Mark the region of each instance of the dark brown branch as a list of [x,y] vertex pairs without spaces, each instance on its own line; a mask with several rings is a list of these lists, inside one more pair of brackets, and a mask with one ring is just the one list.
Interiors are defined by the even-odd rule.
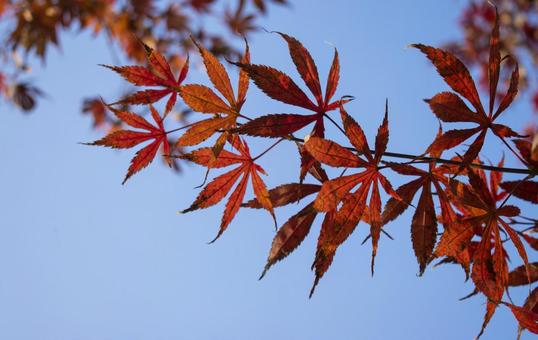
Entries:
[[[430,162],[434,162],[443,164],[462,165],[463,163],[459,161],[433,157],[406,154],[402,153],[388,152],[384,152],[383,156],[387,157],[405,159],[416,160]],[[536,172],[529,169],[502,167],[500,167],[482,164],[473,164],[468,165],[472,167],[486,170],[507,173],[523,174],[531,176],[528,178],[531,178],[537,175]],[[294,137],[292,138],[287,138],[293,141],[298,142],[304,143],[304,140],[299,138]],[[360,154],[362,153],[351,147],[346,147],[346,149],[356,152]],[[375,153],[375,150],[369,150],[373,153]]]

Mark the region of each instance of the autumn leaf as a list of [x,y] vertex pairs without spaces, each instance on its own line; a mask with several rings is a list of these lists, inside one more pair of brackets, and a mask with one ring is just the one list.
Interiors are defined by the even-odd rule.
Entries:
[[[532,262],[528,266],[522,265],[512,270],[509,274],[508,285],[512,287],[532,284],[534,282],[538,281],[538,262]],[[529,275],[530,273],[530,282],[529,279]]]
[[[372,240],[372,263],[371,268],[373,274],[374,262],[382,226],[379,184],[390,196],[400,199],[399,195],[393,190],[389,181],[381,174],[379,164],[387,146],[389,136],[388,127],[388,106],[386,106],[383,122],[379,128],[376,138],[376,149],[374,155],[370,150],[366,138],[362,129],[344,109],[340,107],[341,117],[346,135],[356,150],[364,155],[366,159],[361,158],[352,152],[332,141],[317,137],[310,137],[305,144],[306,150],[318,161],[333,167],[358,168],[365,168],[362,172],[335,178],[324,183],[316,199],[314,206],[318,211],[329,212],[338,208],[339,204],[343,202],[342,206],[337,211],[334,216],[334,225],[328,232],[327,238],[337,241],[328,248],[333,254],[324,254],[319,256],[333,256],[337,247],[347,239],[362,218],[367,204],[368,195],[370,191],[369,210],[370,233]],[[355,193],[350,191],[359,186]]]
[[481,238],[477,248],[472,257],[473,263],[471,276],[478,290],[484,294],[489,300],[486,315],[479,336],[483,333],[497,306],[501,301],[504,291],[509,285],[509,275],[505,249],[501,237],[501,232],[507,235],[514,245],[526,268],[529,282],[531,275],[527,252],[517,232],[506,222],[506,218],[512,218],[519,215],[520,211],[517,207],[504,204],[497,205],[500,196],[496,191],[500,188],[495,184],[503,180],[497,175],[490,175],[498,177],[487,182],[485,174],[482,170],[474,170],[468,167],[469,186],[459,182],[450,181],[450,187],[456,200],[469,208],[461,220],[474,226]]
[[[520,310],[516,310],[515,314],[513,308],[512,311],[518,320],[519,322],[519,330],[518,339],[524,329],[530,328],[531,332],[537,333],[536,328],[536,316],[538,313],[538,286],[531,291],[526,299],[522,308],[524,313],[519,314]],[[534,313],[534,315],[528,314],[529,312]]]
[[[450,130],[439,136],[427,149],[427,153],[435,153],[452,148],[461,144],[473,136],[477,136],[463,155],[463,165],[468,165],[477,158],[483,146],[488,130],[505,142],[505,138],[519,137],[519,134],[505,125],[494,123],[500,114],[507,109],[517,95],[519,78],[519,69],[516,61],[511,77],[509,88],[496,110],[494,109],[501,62],[499,44],[499,26],[498,17],[496,14],[490,42],[490,56],[488,68],[490,91],[490,103],[488,113],[484,109],[474,82],[468,70],[462,62],[452,54],[444,50],[421,44],[414,44],[410,46],[418,49],[428,57],[444,80],[457,93],[447,92],[440,93],[426,101],[435,115],[443,122],[460,122],[473,123],[478,126],[471,128]],[[469,101],[473,107],[473,112],[457,94]]]
[[216,204],[225,198],[232,189],[234,184],[238,183],[228,199],[217,235],[211,242],[212,243],[218,239],[227,228],[239,210],[246,192],[247,185],[250,179],[255,196],[261,206],[268,211],[276,222],[272,203],[265,184],[258,173],[266,174],[262,167],[255,163],[251,155],[247,144],[241,139],[234,135],[229,135],[229,142],[238,153],[237,154],[223,150],[216,157],[210,148],[202,148],[180,157],[209,168],[219,168],[237,164],[237,167],[219,176],[214,179],[204,187],[190,207],[180,212],[185,213],[196,210],[207,208]]
[[166,105],[165,115],[171,111],[176,103],[179,87],[186,77],[189,69],[189,59],[187,59],[183,66],[177,79],[175,78],[169,65],[164,56],[157,51],[142,43],[146,52],[147,67],[139,66],[117,66],[101,65],[116,72],[128,81],[137,86],[145,86],[162,87],[162,89],[149,89],[136,92],[112,104],[151,104],[158,101],[165,96],[170,95]]
[[[522,180],[512,181],[506,181],[500,184],[503,189],[515,196],[519,198],[533,203],[538,205],[538,182],[529,180],[530,176]],[[527,167],[532,171],[534,175],[538,174],[538,161],[533,158],[532,151],[532,144],[529,140],[523,139],[516,139],[514,142],[521,158]]]
[[[296,214],[290,217],[279,229],[274,238],[265,267],[260,277],[261,280],[270,268],[277,262],[282,260],[294,251],[302,242],[307,236],[318,213],[313,207],[314,202],[310,202],[301,210]],[[302,199],[320,191],[321,186],[316,184],[291,183],[279,186],[273,189],[269,190],[269,196],[273,207],[279,207],[298,202]],[[318,163],[311,169],[311,174],[322,183],[328,179],[327,175]],[[262,205],[257,197],[241,206],[260,209]]]
[[526,329],[535,334],[538,334],[538,313],[532,311],[524,307],[520,307],[509,303],[503,303],[508,307],[509,307],[512,312],[522,328]]
[[[163,120],[157,111],[150,105],[151,115],[157,126],[153,125],[141,116],[127,111],[118,110],[108,105],[108,107],[116,116],[120,121],[131,127],[145,131],[137,131],[121,129],[113,132],[101,139],[86,145],[97,145],[115,148],[131,148],[141,143],[152,140],[152,142],[137,152],[135,157],[131,161],[130,167],[122,183],[123,184],[133,175],[150,164],[155,157],[161,145],[163,146],[163,155],[170,155],[170,147],[165,129],[164,130]],[[171,165],[169,157],[166,157],[169,165]]]
[[[438,200],[440,201],[443,218],[443,222],[447,225],[451,224],[455,221],[455,216],[450,206],[449,199],[444,192],[444,189],[448,183],[448,179],[447,175],[453,173],[453,169],[445,165],[438,165],[432,160],[427,171],[418,168],[412,165],[386,162],[385,164],[394,171],[402,175],[418,176],[418,178],[399,187],[396,191],[400,199],[391,197],[385,206],[382,215],[382,225],[394,220],[402,214],[411,204],[415,195],[422,189],[422,191],[412,219],[411,228],[411,237],[414,251],[420,267],[420,275],[422,275],[426,266],[430,261],[432,257],[437,238],[437,219],[435,211],[432,189],[436,189]],[[438,256],[452,256],[457,254],[448,249],[452,247],[452,241],[443,243],[444,250],[437,252]]]
[[[303,81],[314,97],[314,102],[308,96],[288,75],[272,67],[247,63],[233,63],[246,72],[260,90],[273,99],[281,102],[308,110],[315,113],[306,115],[294,113],[272,114],[259,117],[248,122],[233,130],[232,132],[246,135],[272,138],[285,137],[314,123],[314,126],[310,135],[317,137],[324,137],[324,119],[327,112],[337,109],[341,104],[349,101],[349,99],[331,101],[337,89],[340,76],[340,68],[338,54],[336,50],[329,73],[324,97],[323,96],[317,67],[308,50],[295,38],[283,33],[277,32],[287,43],[292,61]],[[313,163],[312,157],[306,152],[301,152],[301,182]]]
[[338,54],[336,49],[326,85],[325,97],[323,97],[317,67],[312,57],[306,48],[296,39],[283,33],[277,32],[288,44],[290,55],[300,76],[315,98],[315,104],[289,76],[279,70],[263,65],[244,63],[234,63],[247,73],[257,86],[270,97],[278,101],[306,109],[316,113],[304,116],[299,114],[274,114],[260,117],[248,122],[235,130],[237,133],[265,137],[284,137],[314,122],[313,136],[324,137],[324,130],[323,119],[326,112],[337,109],[340,104],[339,100],[331,102],[338,85],[340,69]]
[[[133,159],[125,180],[150,163],[162,145],[165,162],[171,162],[168,133],[184,130],[175,145],[179,147],[195,146],[215,137],[214,145],[185,153],[181,150],[175,158],[191,161],[207,169],[203,187],[192,204],[183,213],[210,207],[220,202],[225,204],[218,232],[212,243],[225,232],[241,208],[265,209],[270,213],[277,227],[274,208],[294,204],[298,207],[276,231],[261,278],[278,262],[290,255],[304,242],[319,215],[321,224],[312,269],[315,275],[310,297],[332,264],[337,251],[362,221],[369,226],[369,234],[363,243],[372,239],[371,271],[373,275],[380,238],[386,224],[396,220],[408,209],[415,209],[410,222],[411,240],[421,276],[432,259],[439,258],[438,264],[460,264],[475,286],[472,295],[483,294],[486,298],[484,321],[479,336],[483,333],[499,305],[509,307],[522,328],[537,331],[537,290],[533,290],[522,307],[502,300],[509,288],[533,284],[538,278],[535,262],[529,262],[526,246],[537,250],[535,217],[528,216],[508,200],[513,196],[538,204],[538,183],[532,178],[538,174],[537,141],[521,136],[509,126],[497,123],[498,118],[512,103],[518,92],[519,75],[518,64],[508,56],[501,58],[501,51],[507,47],[500,42],[499,17],[495,15],[489,43],[489,59],[486,67],[489,103],[483,104],[468,68],[450,52],[421,44],[412,45],[427,56],[451,90],[438,93],[426,101],[434,115],[443,123],[464,123],[469,125],[439,132],[425,154],[416,156],[386,151],[389,139],[388,106],[371,149],[362,127],[343,108],[349,98],[334,99],[340,79],[339,57],[336,48],[325,86],[321,84],[318,68],[310,52],[295,37],[276,32],[287,44],[290,56],[303,84],[298,83],[289,75],[269,66],[251,63],[248,43],[239,62],[231,62],[239,67],[238,85],[233,87],[228,72],[218,58],[218,49],[205,47],[193,39],[212,85],[182,84],[189,68],[186,61],[177,80],[167,59],[145,45],[147,66],[109,67],[135,85],[152,87],[135,93],[117,103],[132,104],[152,103],[170,95],[164,116],[172,109],[178,95],[192,111],[206,115],[200,120],[170,131],[164,131],[163,118],[151,107],[151,113],[156,125],[132,113],[115,109],[114,113],[120,121],[119,126],[130,126],[134,130],[120,128],[92,144],[118,148],[130,148],[145,142],[149,143]],[[261,175],[266,173],[256,161],[276,144],[289,139],[298,147],[301,162],[299,182],[279,185],[268,191]],[[294,107],[288,112],[263,114],[254,119],[241,114],[251,79],[266,96]],[[528,169],[504,169],[504,159],[496,166],[483,164],[479,156],[490,133],[501,139]],[[257,157],[252,157],[247,144],[239,135],[280,139]],[[342,131],[351,145],[345,146],[325,137],[326,118]],[[514,65],[506,93],[498,94],[501,66],[504,61]],[[233,26],[249,29],[250,19],[242,10],[246,2],[242,1],[235,16],[226,18]],[[413,177],[395,190],[383,170]],[[468,144],[463,155],[447,159],[441,158],[443,151]],[[529,175],[523,179],[503,181],[504,171]],[[341,174],[330,179],[321,164],[342,170]],[[328,115],[337,108],[341,114],[342,128]],[[303,129],[311,129],[304,141],[292,135]],[[194,8],[205,12],[210,6],[199,0]],[[320,183],[303,183],[308,172]],[[524,264],[511,265],[517,259],[511,254],[512,247]],[[388,157],[404,158],[406,163],[387,162]],[[216,169],[224,170],[206,183],[210,173]],[[245,201],[248,187],[252,187],[252,199]],[[517,153],[507,141],[513,139]],[[388,197],[383,207],[383,191]]]
[[[181,86],[180,95],[185,102],[194,112],[216,114],[212,117],[198,122],[192,125],[177,141],[177,146],[192,146],[200,144],[212,136],[219,131],[223,131],[220,137],[212,148],[216,157],[222,149],[228,135],[227,130],[235,127],[248,90],[249,80],[245,72],[241,71],[239,77],[237,98],[235,95],[228,75],[224,67],[216,57],[209,51],[193,40],[198,48],[203,60],[209,77],[216,90],[224,97],[224,101],[210,88],[203,85],[193,84],[189,84]],[[241,61],[248,63],[250,60],[250,56],[248,44],[246,44],[245,51]]]

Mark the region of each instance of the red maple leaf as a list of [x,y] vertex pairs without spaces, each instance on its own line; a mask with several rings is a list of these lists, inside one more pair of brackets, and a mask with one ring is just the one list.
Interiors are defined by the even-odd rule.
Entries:
[[[312,225],[318,213],[313,207],[313,202],[309,202],[302,210],[290,217],[278,230],[272,242],[266,265],[259,279],[263,278],[271,266],[277,262],[282,260],[290,254],[299,246],[309,233]],[[298,202],[303,198],[318,192],[322,186],[314,184],[291,183],[279,186],[273,189],[269,190],[269,195],[274,208],[279,207]],[[242,206],[253,208],[263,208],[258,199],[253,199]]]
[[[370,224],[370,232],[372,240],[372,259],[371,268],[373,273],[375,257],[382,227],[381,210],[381,203],[379,185],[391,196],[400,199],[385,176],[380,171],[380,164],[382,156],[386,149],[389,137],[388,122],[388,108],[386,108],[383,122],[379,128],[376,138],[374,155],[371,151],[362,129],[341,106],[340,111],[346,135],[357,152],[365,156],[366,160],[338,144],[332,141],[317,137],[310,137],[305,144],[305,149],[318,161],[333,167],[356,168],[364,168],[364,170],[356,174],[342,176],[328,181],[324,183],[313,206],[319,211],[330,212],[338,208],[339,204],[343,204],[334,214],[334,226],[327,231],[327,238],[329,243],[325,246],[326,252],[320,256],[332,258],[338,246],[345,241],[362,218],[366,208],[368,195],[371,191],[368,207],[368,220]],[[350,191],[357,186],[359,187],[354,193]]]
[[[341,103],[347,102],[349,100],[340,100],[332,101],[337,88],[340,76],[340,69],[338,53],[335,49],[333,61],[329,73],[324,97],[322,93],[317,67],[312,57],[306,48],[296,39],[283,33],[277,32],[288,44],[290,55],[298,72],[315,99],[315,104],[289,76],[282,72],[269,66],[244,63],[233,63],[247,72],[249,76],[260,89],[271,98],[281,102],[306,109],[315,113],[306,115],[291,113],[266,115],[249,121],[233,131],[240,134],[265,137],[285,137],[315,122],[311,135],[317,137],[324,137],[324,119],[327,112],[337,109]],[[308,153],[302,152],[301,181],[313,163],[313,159]]]
[[[497,306],[501,301],[505,290],[509,285],[509,274],[506,253],[501,237],[501,232],[507,235],[514,245],[527,268],[529,268],[528,257],[524,246],[517,232],[504,220],[519,215],[520,211],[517,207],[504,204],[504,195],[498,192],[499,184],[502,179],[500,174],[493,172],[490,177],[489,185],[483,170],[474,170],[468,167],[467,174],[469,181],[469,185],[454,181],[449,184],[455,199],[466,207],[466,212],[461,221],[467,223],[475,230],[475,234],[480,236],[480,241],[472,256],[473,263],[471,276],[477,289],[485,295],[488,299],[486,315],[479,336],[481,335],[494,313]],[[503,199],[503,203],[498,204]]]
[[[450,199],[445,192],[449,179],[447,175],[457,173],[458,166],[443,164],[439,165],[434,161],[430,161],[427,170],[420,169],[410,164],[405,164],[385,162],[392,170],[402,175],[417,176],[417,178],[399,187],[396,191],[400,199],[391,197],[386,204],[382,214],[382,225],[386,224],[400,216],[411,204],[418,191],[422,189],[421,194],[412,219],[411,228],[411,236],[413,248],[420,267],[420,276],[424,272],[426,265],[431,261],[437,238],[437,218],[434,205],[434,189],[441,207],[441,220],[447,229],[454,229],[458,236],[450,239],[450,242],[442,243],[441,251],[437,250],[437,256],[456,256],[461,250],[457,245],[464,239],[469,239],[473,236],[472,229],[470,235],[461,232],[455,224],[456,216],[451,206]],[[454,247],[458,249],[456,253],[451,251]],[[436,154],[437,158],[442,154]]]
[[461,144],[472,136],[477,135],[463,156],[463,164],[468,165],[477,158],[483,146],[488,131],[490,130],[504,142],[506,137],[518,137],[519,135],[507,126],[495,123],[500,114],[511,104],[517,93],[518,89],[519,76],[518,63],[514,61],[515,65],[507,92],[495,111],[494,109],[501,62],[499,43],[499,28],[498,17],[496,16],[490,42],[489,77],[489,108],[487,114],[481,102],[474,82],[468,70],[462,62],[452,54],[443,50],[421,44],[412,44],[429,58],[445,81],[454,91],[469,101],[476,111],[471,110],[457,94],[450,92],[443,92],[426,101],[435,115],[443,122],[464,122],[478,124],[474,128],[449,130],[440,136],[428,147],[427,152],[434,153],[449,149]]
[[519,198],[533,203],[538,204],[538,182],[530,180],[530,179],[538,174],[538,161],[533,158],[531,148],[532,150],[532,144],[529,140],[521,139],[513,140],[519,152],[521,158],[532,173],[523,180],[511,181],[506,181],[501,183],[501,187],[515,196]]
[[538,334],[538,287],[535,287],[529,294],[524,303],[523,307],[518,307],[511,304],[506,304],[512,311],[519,323],[519,334],[523,329],[527,329],[535,334]]
[[[266,265],[260,279],[264,277],[269,268],[277,262],[282,260],[290,254],[301,244],[308,234],[315,219],[320,212],[314,208],[315,201],[312,201],[304,206],[299,212],[289,218],[278,231],[273,240],[271,248]],[[309,295],[311,297],[320,279],[328,269],[332,262],[332,256],[325,256],[328,244],[331,240],[327,238],[334,226],[334,210],[325,214],[318,240],[317,246],[316,257],[312,266],[315,271],[315,279]],[[322,186],[314,184],[294,183],[279,186],[268,191],[274,207],[282,206],[297,202],[308,196],[319,192]],[[330,180],[317,160],[308,172],[322,184]],[[253,199],[242,206],[253,208],[262,208],[257,199]]]
[[184,63],[177,80],[175,78],[169,65],[164,56],[157,51],[144,44],[143,45],[146,51],[147,67],[139,66],[115,66],[101,65],[108,68],[118,73],[124,78],[131,83],[138,86],[153,86],[162,87],[162,89],[149,89],[136,92],[113,104],[150,104],[158,101],[165,96],[170,95],[170,97],[166,104],[165,115],[172,110],[176,102],[179,87],[186,77],[189,69],[189,59]]
[[247,144],[240,138],[235,135],[230,135],[228,140],[232,146],[239,154],[233,153],[223,149],[216,158],[211,148],[202,148],[180,157],[189,160],[203,166],[210,168],[220,168],[229,166],[235,164],[239,164],[239,166],[217,177],[205,186],[191,206],[180,212],[185,213],[192,211],[209,207],[216,204],[226,197],[236,182],[239,182],[230,196],[226,205],[218,233],[211,243],[217,240],[226,229],[235,216],[241,206],[246,190],[249,179],[251,179],[252,188],[257,199],[263,208],[268,210],[276,223],[273,207],[268,191],[259,173],[266,174],[262,167],[255,163],[255,159],[252,158]]
[[[223,131],[217,140],[213,148],[216,157],[222,149],[229,134],[228,130],[235,127],[242,107],[245,101],[249,83],[248,75],[241,69],[238,82],[237,98],[235,95],[228,75],[224,67],[214,55],[202,46],[195,42],[203,59],[207,73],[214,86],[225,99],[227,103],[223,100],[210,88],[206,86],[197,84],[187,84],[180,87],[180,95],[188,106],[195,112],[206,113],[215,115],[210,118],[196,122],[178,139],[177,146],[191,146],[199,144],[211,137],[218,131]],[[241,61],[246,63],[250,62],[250,56],[248,44],[246,44],[245,51]]]
[[[131,161],[128,171],[122,183],[123,184],[133,175],[150,164],[154,158],[161,145],[163,146],[163,155],[170,155],[170,147],[165,129],[164,130],[163,120],[157,111],[150,104],[151,115],[157,126],[153,125],[144,118],[136,114],[126,111],[118,110],[108,105],[108,107],[116,116],[120,121],[131,127],[145,131],[137,131],[121,129],[112,132],[103,138],[87,145],[97,145],[115,148],[131,148],[146,141],[153,140],[150,144],[139,150]],[[171,165],[170,157],[166,157],[168,164]]]

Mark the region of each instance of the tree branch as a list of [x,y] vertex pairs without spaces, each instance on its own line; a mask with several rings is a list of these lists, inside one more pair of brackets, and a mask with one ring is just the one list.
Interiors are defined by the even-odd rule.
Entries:
[[[428,162],[434,162],[443,164],[462,165],[463,163],[459,161],[433,157],[407,154],[391,152],[384,152],[383,156],[387,157],[404,159],[425,161]],[[530,169],[514,168],[504,167],[500,167],[482,164],[473,164],[468,165],[474,168],[498,172],[520,174],[530,175],[529,179],[537,175],[536,172]],[[293,137],[287,138],[292,141],[304,143],[304,140],[299,138]],[[362,154],[362,153],[354,148],[350,147],[346,147],[346,149]],[[369,150],[373,153],[375,153],[375,150]]]

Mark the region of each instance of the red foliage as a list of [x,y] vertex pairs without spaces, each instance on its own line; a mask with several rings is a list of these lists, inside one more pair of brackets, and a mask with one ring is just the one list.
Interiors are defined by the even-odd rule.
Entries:
[[[184,213],[213,206],[229,195],[215,241],[227,228],[241,207],[267,210],[276,222],[274,208],[298,202],[310,195],[316,195],[279,228],[274,238],[262,276],[277,262],[285,258],[299,246],[308,234],[318,214],[324,214],[313,265],[315,277],[310,296],[333,262],[336,252],[361,222],[369,224],[372,247],[372,275],[379,241],[385,225],[397,219],[411,206],[415,209],[411,223],[411,239],[421,275],[435,258],[442,263],[458,263],[476,287],[473,294],[482,293],[487,303],[481,335],[498,306],[506,306],[512,311],[521,328],[538,334],[537,289],[519,306],[504,299],[508,288],[530,284],[538,280],[536,263],[529,263],[527,252],[538,248],[534,233],[538,231],[536,219],[522,215],[522,207],[507,204],[514,197],[538,204],[538,183],[531,179],[538,174],[537,138],[532,143],[510,127],[496,123],[496,119],[510,106],[519,89],[519,64],[508,57],[514,67],[503,95],[498,95],[502,57],[498,15],[492,10],[481,14],[493,27],[488,42],[487,83],[490,102],[485,108],[479,96],[478,88],[464,63],[451,52],[422,44],[413,45],[427,56],[453,92],[442,92],[426,101],[433,112],[443,123],[471,123],[473,128],[440,131],[433,142],[421,156],[394,154],[387,151],[389,139],[388,102],[372,150],[361,127],[344,108],[349,99],[334,99],[340,76],[339,58],[336,50],[324,92],[321,86],[317,67],[308,50],[296,39],[283,33],[278,33],[287,44],[292,61],[310,94],[305,93],[288,75],[272,67],[251,63],[248,44],[239,62],[231,62],[240,68],[236,94],[226,70],[215,54],[194,39],[211,83],[216,90],[201,84],[183,84],[189,67],[186,61],[176,79],[166,57],[145,45],[147,66],[108,66],[134,85],[160,87],[137,92],[113,104],[151,104],[169,95],[164,116],[173,109],[178,95],[193,112],[212,116],[187,126],[165,131],[162,117],[149,105],[156,127],[139,115],[109,106],[121,123],[144,131],[136,131],[120,128],[92,144],[118,148],[130,148],[146,141],[151,143],[136,153],[124,181],[150,163],[161,145],[166,159],[178,158],[196,163],[210,170],[236,166],[211,180]],[[299,181],[268,190],[259,173],[266,174],[257,161],[282,141],[292,141],[298,146],[301,163]],[[267,114],[256,118],[247,117],[241,110],[247,97],[249,79],[270,98],[310,113]],[[496,166],[486,165],[479,159],[489,131],[504,142],[511,154],[523,163],[524,169],[504,168],[504,159]],[[278,139],[256,157],[251,156],[248,145],[241,135]],[[353,147],[344,147],[325,136],[325,119],[336,125]],[[476,135],[463,155],[456,155],[451,159],[441,158],[443,152],[460,145]],[[389,171],[414,178],[394,190],[388,176]],[[509,270],[507,240],[515,247],[521,266]],[[96,120],[103,120],[105,107],[88,102],[87,111],[92,112]],[[177,148],[200,145],[214,137],[214,144],[184,154]],[[323,166],[351,170],[351,174],[330,177]],[[203,13],[213,1],[191,1],[191,6]],[[313,129],[304,141],[292,134],[310,125]],[[504,172],[520,173],[524,178],[514,181],[502,181]],[[169,146],[169,134],[188,128],[177,140],[173,148]],[[326,114],[339,109],[342,126]],[[243,204],[249,181],[255,197]],[[407,158],[407,163],[389,162],[384,156]],[[381,188],[390,198],[382,205]],[[305,183],[308,174],[319,183]],[[264,1],[254,1],[261,11]],[[419,203],[413,204],[416,195]],[[234,151],[226,150],[228,144]]]
[[109,107],[114,113],[120,121],[131,127],[143,130],[146,132],[120,129],[113,131],[103,138],[88,145],[99,145],[114,148],[131,148],[146,141],[153,140],[150,144],[139,150],[131,161],[131,164],[125,177],[122,184],[123,184],[133,175],[150,164],[156,155],[162,143],[163,149],[163,155],[167,156],[168,163],[171,167],[170,152],[170,147],[167,135],[169,133],[164,130],[163,120],[157,111],[151,106],[149,106],[152,118],[157,125],[155,126],[148,122],[145,118],[133,113],[119,110]]

